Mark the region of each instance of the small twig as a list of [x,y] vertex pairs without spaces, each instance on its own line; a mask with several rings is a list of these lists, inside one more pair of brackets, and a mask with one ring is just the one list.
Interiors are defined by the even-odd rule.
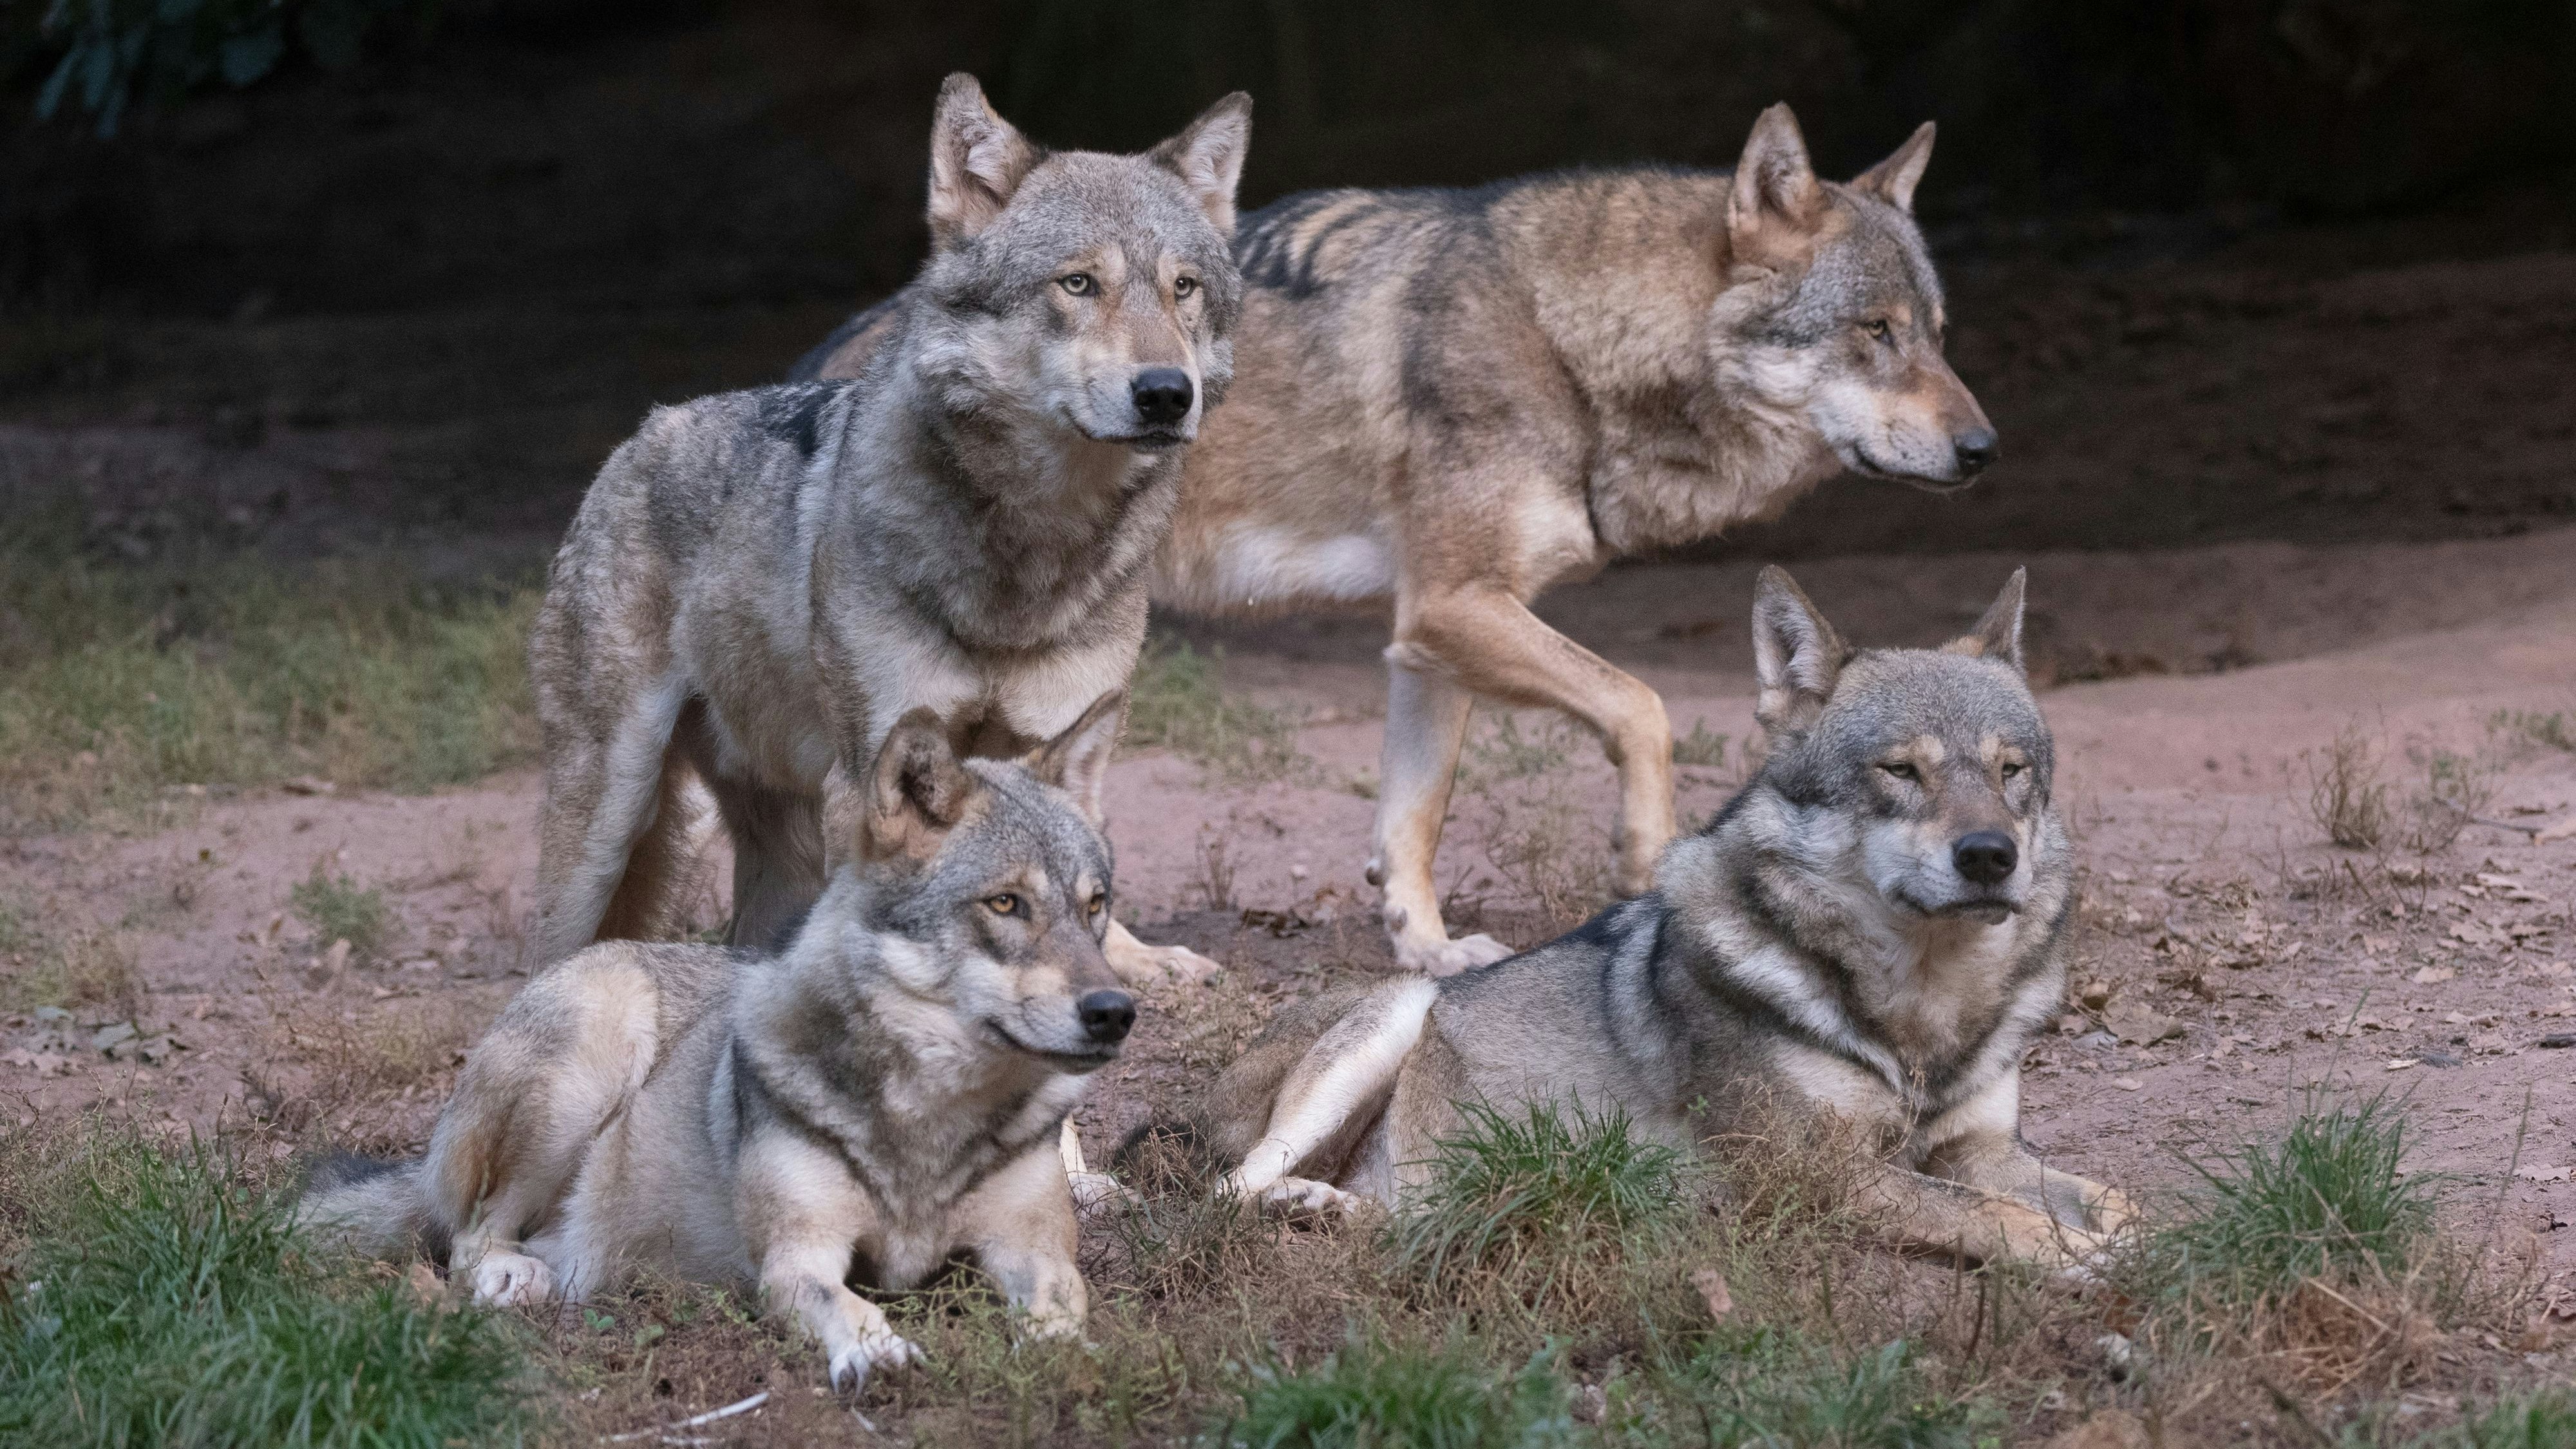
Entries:
[[[696,1427],[757,1409],[768,1401],[771,1393],[763,1391],[738,1402],[673,1423],[602,1437],[604,1443],[617,1443],[661,1436],[672,1436],[672,1431]],[[662,1442],[679,1443],[705,1442],[686,1438],[665,1437]]]
[[2301,1405],[2268,1378],[2258,1373],[2255,1377],[2279,1410],[2308,1435],[2316,1443],[2328,1449],[2335,1449],[2335,1441],[2317,1426]]

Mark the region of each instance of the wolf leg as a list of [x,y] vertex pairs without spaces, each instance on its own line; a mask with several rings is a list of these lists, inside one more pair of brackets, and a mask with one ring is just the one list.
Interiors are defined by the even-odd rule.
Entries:
[[767,789],[739,781],[718,781],[713,788],[734,846],[733,905],[728,944],[764,953],[782,947],[781,934],[820,896],[826,878],[822,803],[817,797]]
[[1387,657],[1492,700],[1560,709],[1598,735],[1621,783],[1618,889],[1632,895],[1652,888],[1655,859],[1674,833],[1672,737],[1662,700],[1652,689],[1548,626],[1515,597],[1494,589],[1464,589],[1418,599],[1399,599],[1395,641]]
[[1389,696],[1373,854],[1366,877],[1383,891],[1382,913],[1400,967],[1439,977],[1510,956],[1510,948],[1483,934],[1451,940],[1442,919],[1432,870],[1473,697],[1437,674],[1416,669],[1389,648]]
[[[532,971],[565,958],[592,941],[627,870],[631,850],[653,823],[660,799],[666,751],[687,694],[686,680],[675,672],[655,676],[623,698],[555,703],[546,708],[545,795],[541,813],[536,915],[524,958]],[[589,727],[603,713],[610,718],[604,729]],[[563,713],[578,713],[575,721],[560,720]]]
[[629,853],[626,868],[594,933],[599,940],[671,940],[684,932],[691,887],[700,883],[710,811],[695,770],[677,749],[666,752],[650,819]]
[[2067,1225],[2041,1209],[2003,1192],[1881,1164],[1871,1164],[1853,1185],[1856,1204],[1873,1219],[1881,1236],[1897,1246],[1949,1253],[1977,1261],[2016,1261],[2045,1267],[2087,1269],[2107,1245],[2102,1235]]
[[953,1209],[952,1231],[1014,1307],[1027,1315],[1031,1331],[1045,1338],[1079,1333],[1087,1312],[1087,1287],[1075,1263],[1076,1233],[1074,1207],[1059,1151],[1042,1148],[1031,1150],[993,1173]]
[[765,1303],[813,1337],[826,1355],[831,1385],[856,1390],[876,1368],[900,1368],[920,1361],[919,1347],[895,1333],[881,1309],[845,1285],[856,1250],[881,1241],[881,1220],[873,1203],[842,1162],[827,1149],[792,1133],[762,1130],[744,1141],[735,1164],[734,1212]]
[[1109,966],[1125,985],[1144,987],[1175,981],[1184,984],[1200,984],[1222,970],[1220,963],[1179,945],[1151,946],[1137,939],[1124,924],[1112,919],[1102,947]]
[[1219,1190],[1260,1200],[1323,1145],[1344,1133],[1354,1119],[1386,1100],[1423,1031],[1437,988],[1420,978],[1382,988],[1359,1000],[1315,1041],[1281,1085],[1263,1135],[1221,1183]]

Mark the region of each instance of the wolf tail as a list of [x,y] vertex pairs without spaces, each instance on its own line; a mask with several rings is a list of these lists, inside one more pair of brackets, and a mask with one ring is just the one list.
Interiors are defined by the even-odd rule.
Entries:
[[423,1251],[442,1260],[448,1252],[447,1234],[433,1216],[424,1187],[422,1158],[390,1162],[340,1150],[313,1165],[297,1210],[298,1222],[311,1231],[378,1259],[404,1256]]

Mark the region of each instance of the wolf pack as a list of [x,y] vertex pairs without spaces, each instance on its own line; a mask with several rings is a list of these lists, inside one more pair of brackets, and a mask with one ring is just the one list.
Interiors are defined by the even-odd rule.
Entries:
[[[1292,1218],[1399,1210],[1473,1112],[1556,1105],[1719,1159],[1778,1133],[1840,1132],[1840,1187],[1890,1249],[2030,1264],[2080,1283],[2135,1212],[2119,1191],[2043,1165],[2019,1135],[2019,1063],[2063,996],[2076,896],[2049,729],[2026,681],[2020,572],[1967,634],[1938,649],[1855,647],[1776,566],[1753,598],[1758,765],[1709,824],[1676,840],[1672,730],[1656,692],[1540,620],[1531,601],[1614,560],[1771,517],[1843,470],[1955,490],[1996,458],[1996,432],[1944,358],[1945,296],[1911,211],[1934,127],[1847,183],[1820,179],[1785,105],[1761,114],[1734,170],[1590,169],[1460,189],[1323,190],[1236,216],[1252,103],[1238,92],[1137,156],[1040,147],[957,74],[938,93],[929,143],[929,255],[908,287],[851,318],[774,385],[656,409],[600,470],[555,560],[530,647],[545,783],[528,981],[469,1055],[421,1158],[318,1163],[301,1207],[308,1226],[381,1256],[425,1253],[486,1304],[576,1303],[640,1271],[742,1288],[813,1340],[836,1387],[918,1359],[876,1301],[970,1261],[1037,1334],[1079,1334],[1089,1298],[1076,1253],[1080,1217],[1130,1190],[1087,1165],[1071,1114],[1135,1027],[1143,988],[1194,989],[1215,964],[1121,922],[1104,819],[1150,602],[1203,615],[1363,606],[1392,617],[1382,775],[1368,865],[1397,969],[1285,1005],[1233,1063],[1140,1129],[1201,1163],[1205,1188]],[[1561,710],[1597,736],[1617,775],[1616,904],[1528,952],[1446,929],[1432,870],[1472,704]],[[694,871],[719,830],[732,848],[726,943],[682,942]]]

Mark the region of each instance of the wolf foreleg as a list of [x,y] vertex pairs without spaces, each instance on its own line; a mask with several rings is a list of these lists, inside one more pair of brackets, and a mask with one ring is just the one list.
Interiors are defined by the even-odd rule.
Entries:
[[1511,950],[1486,934],[1450,939],[1443,921],[1432,871],[1473,696],[1437,675],[1410,668],[1389,649],[1389,699],[1382,755],[1379,799],[1368,879],[1382,889],[1381,915],[1402,968],[1440,977],[1505,958]]
[[1220,1191],[1261,1200],[1320,1147],[1343,1132],[1355,1115],[1386,1100],[1420,1037],[1437,992],[1432,982],[1418,978],[1382,988],[1361,999],[1315,1041],[1281,1084],[1263,1135],[1220,1184]]
[[1027,1314],[1032,1332],[1049,1337],[1078,1333],[1087,1314],[1087,1287],[1075,1263],[1076,1231],[1073,1202],[1059,1150],[1042,1147],[1031,1150],[989,1176],[954,1209],[954,1231],[1013,1307]]

